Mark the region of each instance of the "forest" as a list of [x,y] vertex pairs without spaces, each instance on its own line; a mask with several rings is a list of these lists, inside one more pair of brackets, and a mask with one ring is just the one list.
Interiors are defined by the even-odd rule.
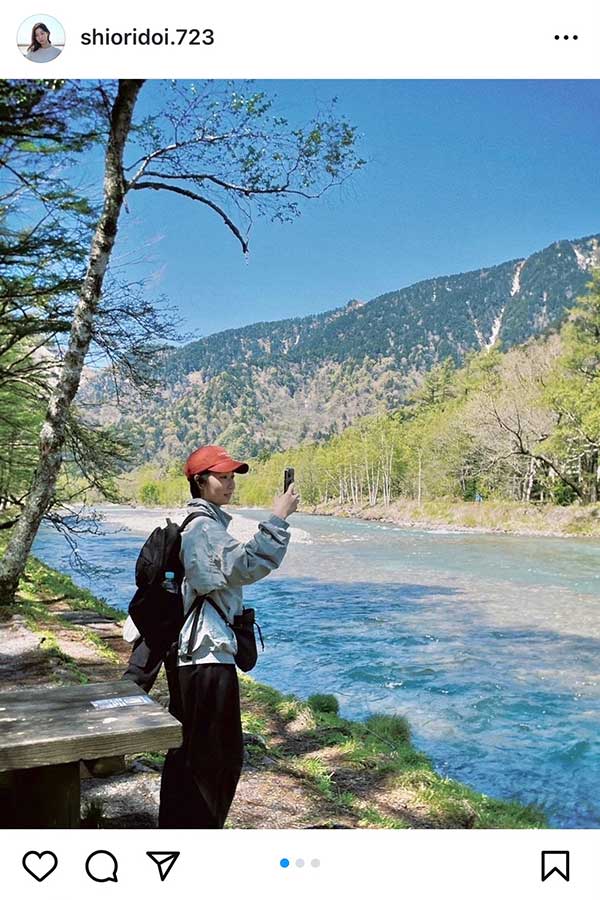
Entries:
[[[307,443],[281,453],[265,454],[253,460],[251,477],[238,479],[237,500],[243,505],[268,505],[279,486],[285,465],[294,465],[303,503],[308,507],[329,501],[358,506],[388,504],[401,496],[419,501],[442,497],[468,501],[489,499],[562,505],[598,502],[600,431],[600,274],[596,272],[587,292],[576,301],[559,333],[536,338],[503,354],[499,346],[467,355],[464,365],[458,369],[450,357],[425,372],[417,389],[392,412],[364,418],[325,441]],[[182,460],[176,460],[160,474],[151,466],[141,467],[125,486],[139,503],[167,505],[185,501],[187,487],[180,476]]]
[[136,398],[121,393],[117,399],[109,372],[99,372],[85,384],[82,394],[87,404],[96,404],[100,423],[114,423],[122,437],[134,435],[140,454],[139,463],[151,462],[166,466],[198,443],[226,445],[233,455],[254,458],[337,435],[358,419],[398,409],[428,370],[448,358],[461,368],[471,353],[501,345],[504,351],[559,329],[576,297],[584,293],[594,267],[600,263],[600,236],[558,241],[524,258],[457,274],[428,279],[367,300],[354,300],[318,315],[256,323],[211,334],[162,355],[161,390],[145,400],[142,413]]

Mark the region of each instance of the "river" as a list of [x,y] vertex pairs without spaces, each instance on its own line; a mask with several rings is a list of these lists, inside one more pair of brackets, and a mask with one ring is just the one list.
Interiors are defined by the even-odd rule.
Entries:
[[[554,827],[600,827],[600,596],[600,543],[590,540],[409,530],[385,524],[294,514],[291,547],[280,570],[245,591],[246,604],[255,606],[267,645],[253,673],[258,680],[304,698],[316,691],[336,694],[342,715],[358,720],[376,712],[406,715],[410,723],[415,744],[429,755],[438,771],[493,796],[542,806]],[[80,556],[98,568],[89,575],[71,569],[72,556],[62,537],[48,528],[39,533],[34,553],[119,609],[125,609],[133,591],[133,568],[144,535],[165,515],[162,511],[139,511],[107,507],[105,534],[80,537]],[[262,514],[260,510],[239,510],[231,527],[237,536],[248,537]]]

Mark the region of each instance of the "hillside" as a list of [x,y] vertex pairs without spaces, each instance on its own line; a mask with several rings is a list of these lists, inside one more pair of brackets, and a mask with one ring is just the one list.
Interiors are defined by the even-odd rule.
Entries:
[[99,404],[101,421],[116,423],[141,448],[138,463],[149,460],[166,462],[184,456],[192,445],[207,442],[225,443],[233,454],[253,455],[293,446],[307,440],[320,440],[343,429],[359,417],[394,408],[429,368],[449,356],[460,364],[467,353],[490,347],[499,340],[505,350],[558,327],[590,278],[591,268],[600,264],[600,234],[574,240],[561,240],[530,256],[470,272],[429,279],[366,301],[350,301],[346,306],[318,315],[256,324],[211,335],[164,355],[161,392],[141,412],[138,400],[116,407],[109,382],[98,377],[86,386],[85,399]]

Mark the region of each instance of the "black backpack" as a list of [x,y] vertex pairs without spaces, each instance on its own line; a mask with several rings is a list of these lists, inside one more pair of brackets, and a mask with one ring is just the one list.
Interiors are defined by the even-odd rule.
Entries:
[[[187,516],[182,524],[178,525],[167,518],[166,527],[157,527],[150,535],[143,546],[136,563],[135,577],[137,590],[129,605],[129,615],[150,649],[165,653],[178,637],[185,621],[181,588],[184,572],[179,556],[181,545],[181,533],[193,519],[207,514],[199,511]],[[163,586],[167,572],[174,572],[177,593],[166,590]],[[187,614],[194,612],[196,604]]]

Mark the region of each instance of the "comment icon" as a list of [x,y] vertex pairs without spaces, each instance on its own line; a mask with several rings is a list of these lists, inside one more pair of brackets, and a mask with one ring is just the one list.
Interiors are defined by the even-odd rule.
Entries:
[[89,855],[85,864],[85,869],[87,874],[93,881],[101,883],[106,882],[118,882],[117,878],[118,862],[116,858],[111,852],[104,850],[98,850]]

